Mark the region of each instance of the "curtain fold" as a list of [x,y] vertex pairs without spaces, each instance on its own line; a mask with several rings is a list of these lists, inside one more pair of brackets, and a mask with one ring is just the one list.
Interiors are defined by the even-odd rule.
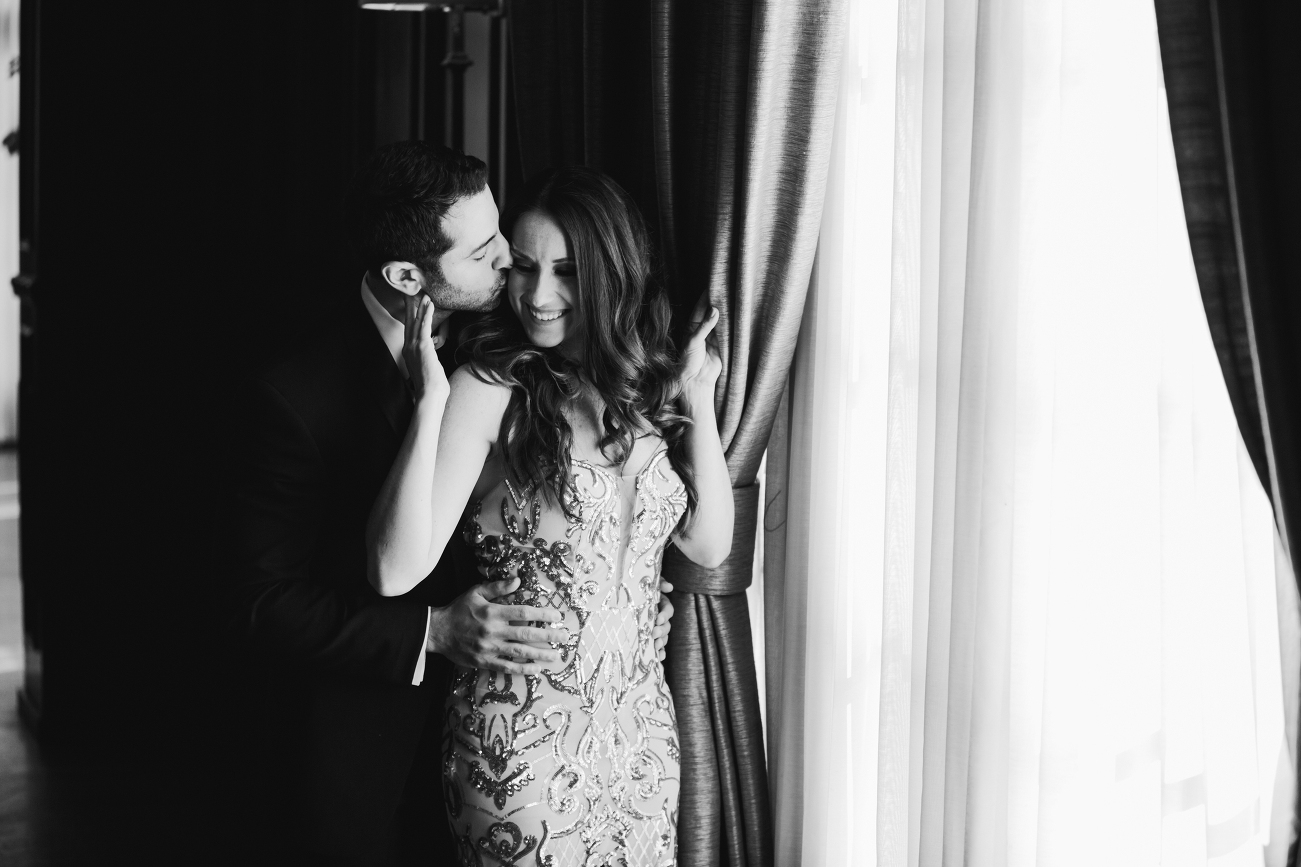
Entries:
[[512,64],[522,167],[526,179],[545,168],[566,165],[586,165],[608,173],[633,197],[654,229],[658,224],[658,209],[651,79],[652,14],[658,0],[620,0],[619,4],[583,0],[531,0],[510,4]]
[[633,195],[657,231],[667,282],[680,322],[704,293],[721,311],[716,333],[723,364],[716,407],[736,500],[737,532],[732,554],[717,570],[699,570],[670,548],[663,572],[677,587],[667,670],[677,709],[683,753],[678,862],[682,867],[773,864],[765,748],[746,591],[752,580],[759,485],[755,481],[791,363],[817,240],[834,108],[844,0],[813,0],[795,5],[767,0],[729,0],[705,4],[684,0],[632,0],[618,4],[532,0],[512,6],[512,45],[521,147],[526,175],[550,164],[585,163],[609,173]]
[[[656,6],[653,53],[659,214],[668,278],[685,310],[705,292],[721,313],[716,332],[723,366],[717,403],[720,431],[736,495],[738,526],[755,524],[758,503],[756,477],[789,370],[816,245],[835,102],[843,3],[831,0],[793,4],[737,0],[715,4],[667,1]],[[669,681],[679,708],[711,709],[712,744],[694,738],[706,725],[680,716],[684,754],[679,861],[680,865],[772,865],[770,804],[748,606],[744,595],[753,573],[753,532],[714,574],[730,576],[719,589],[717,577],[700,582],[678,557],[665,557],[665,575],[676,584],[675,607],[694,612],[694,630],[678,619],[669,646]]]
[[1301,128],[1296,116],[1301,110],[1301,65],[1294,48],[1301,35],[1301,13],[1290,5],[1248,0],[1226,4],[1213,0],[1159,0],[1156,4],[1162,61],[1185,216],[1205,310],[1239,426],[1254,465],[1272,499],[1286,545],[1301,495],[1301,429],[1298,425],[1301,393],[1293,373],[1301,359],[1293,336],[1301,322],[1301,307],[1290,299],[1301,276],[1301,258],[1293,243],[1301,224],[1291,204],[1301,192],[1301,173],[1295,165],[1295,142]]
[[1222,61],[1217,55],[1216,17],[1211,0],[1157,0],[1158,31],[1170,118],[1191,249],[1211,333],[1246,448],[1266,491],[1272,490],[1257,384],[1245,275],[1240,263],[1233,171],[1227,160],[1226,116],[1222,90]]
[[1151,6],[1092,0],[852,0],[849,13],[822,230],[784,412],[769,446],[765,531],[770,763],[774,780],[777,863],[914,865],[1281,864],[1293,791],[1279,650],[1281,621],[1296,634],[1295,598],[1274,591],[1293,580],[1285,559],[1277,558],[1269,504],[1241,444],[1204,315],[1183,221]]
[[[1184,213],[1205,313],[1239,429],[1256,472],[1270,497],[1285,551],[1296,552],[1301,519],[1301,393],[1296,374],[1301,355],[1295,336],[1301,328],[1301,305],[1295,301],[1301,277],[1301,258],[1296,241],[1301,226],[1294,204],[1301,191],[1295,148],[1301,128],[1301,65],[1295,45],[1301,37],[1301,13],[1295,5],[1248,0],[1224,4],[1216,0],[1156,0],[1159,41]],[[1288,863],[1298,863],[1294,847]]]

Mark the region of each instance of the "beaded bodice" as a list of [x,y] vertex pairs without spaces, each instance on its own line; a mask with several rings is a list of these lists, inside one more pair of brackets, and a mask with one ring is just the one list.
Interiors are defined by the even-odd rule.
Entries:
[[[497,601],[556,608],[569,638],[555,646],[563,659],[541,675],[522,678],[458,668],[448,705],[449,749],[446,770],[449,805],[465,859],[467,846],[514,864],[529,851],[528,864],[672,864],[675,839],[678,743],[672,703],[651,637],[659,602],[660,565],[665,545],[687,506],[686,492],[662,449],[635,475],[622,475],[579,459],[571,462],[576,489],[569,516],[537,491],[502,481],[466,513],[465,534],[492,580],[519,577],[518,590]],[[471,809],[488,814],[473,822],[458,821],[457,813]],[[487,827],[475,840],[474,826]]]

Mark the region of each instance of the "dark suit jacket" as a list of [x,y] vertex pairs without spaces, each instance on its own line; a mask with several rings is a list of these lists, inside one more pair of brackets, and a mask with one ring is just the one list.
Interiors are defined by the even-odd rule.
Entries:
[[405,597],[385,599],[371,589],[365,576],[364,529],[369,512],[396,455],[411,414],[411,402],[399,371],[359,298],[344,307],[298,351],[252,380],[238,411],[231,564],[239,622],[266,679],[265,711],[258,723],[276,825],[292,835],[295,847],[332,855],[342,863],[367,863],[392,843],[394,820],[407,782],[437,802],[429,823],[444,826],[435,762],[425,762],[427,779],[409,779],[418,750],[435,756],[439,725],[447,662],[429,655],[424,685],[411,685],[425,639],[427,605],[444,603],[457,593],[448,556],[427,580]]

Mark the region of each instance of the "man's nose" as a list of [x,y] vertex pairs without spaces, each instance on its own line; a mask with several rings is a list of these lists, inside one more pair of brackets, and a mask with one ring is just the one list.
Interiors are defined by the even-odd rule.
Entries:
[[499,233],[497,240],[500,246],[500,251],[497,258],[496,268],[500,270],[510,269],[513,265],[513,258],[510,252],[510,248],[503,237]]

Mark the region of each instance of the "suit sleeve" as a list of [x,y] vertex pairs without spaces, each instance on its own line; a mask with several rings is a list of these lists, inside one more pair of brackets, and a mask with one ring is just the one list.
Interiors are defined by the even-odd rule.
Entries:
[[423,652],[428,614],[427,605],[381,597],[362,580],[355,589],[327,587],[310,580],[309,566],[322,534],[323,465],[316,445],[297,413],[273,386],[261,380],[250,384],[239,407],[230,483],[229,567],[237,627],[256,650],[312,668],[411,685]]

